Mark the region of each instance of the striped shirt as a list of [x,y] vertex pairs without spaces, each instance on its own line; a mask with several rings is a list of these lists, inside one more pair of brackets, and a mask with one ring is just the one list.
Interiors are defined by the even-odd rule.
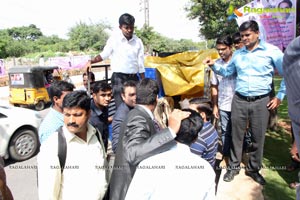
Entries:
[[[223,77],[223,76],[212,73],[211,82],[212,85],[218,85],[218,105],[219,109],[224,111],[231,112],[231,106],[233,95],[234,97],[236,82],[236,76]],[[217,63],[224,67],[226,67],[228,63],[226,63],[223,59],[219,59],[215,62]]]
[[214,126],[209,122],[205,122],[203,127],[201,131],[198,133],[198,137],[195,143],[193,143],[190,147],[191,152],[201,156],[202,158],[206,160],[210,163],[212,167],[214,167],[216,159],[216,155],[218,147],[218,134]]

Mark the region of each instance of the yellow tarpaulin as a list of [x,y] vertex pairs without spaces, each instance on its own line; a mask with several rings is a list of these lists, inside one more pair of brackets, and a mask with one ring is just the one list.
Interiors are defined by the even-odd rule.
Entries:
[[203,96],[204,92],[205,79],[207,67],[201,63],[205,58],[210,56],[213,60],[214,59],[218,58],[218,54],[216,50],[211,49],[209,50],[203,50],[196,52],[185,52],[176,54],[166,57],[157,57],[149,56],[145,58],[145,67],[156,68],[159,72],[161,76],[161,79],[165,94],[165,95],[170,96],[182,95],[189,96]]

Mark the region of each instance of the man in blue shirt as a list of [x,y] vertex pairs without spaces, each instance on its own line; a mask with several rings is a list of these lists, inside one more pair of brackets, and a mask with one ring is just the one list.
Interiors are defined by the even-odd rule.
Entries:
[[52,104],[49,111],[45,117],[39,128],[39,139],[41,144],[52,134],[60,127],[64,125],[62,110],[62,103],[65,96],[67,94],[73,91],[75,87],[73,84],[65,81],[57,81],[52,84],[49,88],[49,95]]
[[276,97],[270,99],[270,95],[273,75],[276,67],[279,74],[282,74],[282,66],[283,54],[280,49],[270,44],[264,42],[259,39],[259,30],[257,22],[251,20],[243,23],[239,28],[243,42],[245,46],[235,52],[228,66],[224,68],[209,58],[204,60],[204,63],[208,64],[213,70],[216,73],[226,77],[231,75],[236,74],[236,88],[232,103],[232,146],[230,153],[229,167],[223,179],[228,182],[232,181],[239,172],[242,155],[242,151],[244,132],[249,121],[252,132],[253,152],[249,152],[249,161],[246,167],[246,175],[250,177],[263,186],[266,182],[259,172],[262,166],[263,149],[265,137],[265,133],[267,128],[269,116],[269,110],[277,108],[280,104],[285,95],[285,85],[283,79],[278,93]]

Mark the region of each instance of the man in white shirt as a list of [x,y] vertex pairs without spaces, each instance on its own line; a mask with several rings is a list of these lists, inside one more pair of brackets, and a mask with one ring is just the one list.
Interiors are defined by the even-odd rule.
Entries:
[[[95,128],[88,123],[90,112],[90,99],[85,91],[75,91],[66,95],[63,101],[62,107],[63,105],[64,124],[61,133],[57,132],[53,134],[41,145],[41,149],[38,155],[38,185],[39,199],[64,200],[74,199],[83,200],[81,199],[102,200],[107,189],[106,172],[107,162],[103,143],[101,137],[97,138],[96,134],[99,134]],[[66,145],[66,153],[65,166],[61,166],[58,154],[58,134],[61,134],[65,137]]]
[[215,199],[215,172],[208,162],[202,158],[190,152],[189,146],[197,139],[198,133],[201,129],[203,125],[203,121],[200,115],[196,111],[189,109],[184,109],[184,111],[188,111],[192,114],[187,118],[182,120],[180,128],[175,140],[177,143],[174,147],[167,151],[148,158],[142,161],[138,166],[130,185],[125,199],[132,200],[141,200],[145,199],[158,200],[167,199],[178,200],[189,199],[187,200],[210,199],[208,200]]
[[101,53],[94,58],[90,60],[87,66],[89,66],[94,63],[100,62],[110,57],[111,63],[111,69],[113,73],[111,79],[113,89],[113,93],[115,101],[117,107],[122,103],[121,92],[121,88],[124,82],[130,80],[139,81],[138,74],[139,72],[140,78],[144,78],[144,47],[141,39],[134,35],[134,27],[135,19],[131,14],[125,13],[120,16],[119,20],[119,24],[120,32],[111,36],[108,40],[104,49]]

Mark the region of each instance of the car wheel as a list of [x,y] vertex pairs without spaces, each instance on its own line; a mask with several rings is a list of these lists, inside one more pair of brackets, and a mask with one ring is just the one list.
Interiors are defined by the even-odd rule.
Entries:
[[35,110],[40,111],[44,109],[45,107],[45,102],[44,101],[40,101],[36,104],[35,105]]
[[18,161],[22,161],[28,159],[33,156],[37,152],[39,145],[38,137],[37,136],[33,130],[29,129],[23,129],[19,130],[13,135],[9,145],[9,154],[12,159]]

